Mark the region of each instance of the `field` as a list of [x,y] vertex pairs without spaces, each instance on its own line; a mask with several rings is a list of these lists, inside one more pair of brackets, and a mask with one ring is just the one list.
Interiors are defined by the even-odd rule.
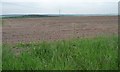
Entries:
[[2,28],[3,36],[2,34],[3,39],[3,43],[10,43],[27,42],[27,43],[30,42],[44,41],[42,40],[49,41],[54,40],[67,39],[83,37],[93,37],[99,35],[110,35],[117,34],[118,32],[118,24],[117,22],[118,18],[113,16],[111,17],[102,17],[104,16],[98,17],[81,17],[77,16],[79,17],[55,17],[37,18],[27,18],[3,19],[3,23],[4,23]]
[[2,39],[3,45],[2,50],[3,48],[2,69],[5,70],[54,70],[110,70],[114,70],[118,69],[118,25],[117,21],[119,19],[115,16],[93,16],[86,17],[88,16],[81,17],[77,16],[69,17],[64,16],[62,17],[54,17],[34,18],[11,18],[3,19],[2,30]]

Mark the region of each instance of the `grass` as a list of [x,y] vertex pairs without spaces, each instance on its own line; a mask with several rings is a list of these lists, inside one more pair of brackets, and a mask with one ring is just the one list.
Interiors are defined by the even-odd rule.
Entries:
[[[24,44],[26,43],[21,43],[14,45],[3,44],[3,50],[2,69],[5,70],[117,70],[118,68],[118,38],[115,36],[109,37],[105,37],[105,36],[103,37],[89,38],[66,40],[51,42],[46,42],[32,43]],[[16,51],[15,53],[14,49],[18,49],[17,53],[20,51],[22,51],[18,54],[16,54]]]
[[2,44],[0,44],[0,71],[2,71]]

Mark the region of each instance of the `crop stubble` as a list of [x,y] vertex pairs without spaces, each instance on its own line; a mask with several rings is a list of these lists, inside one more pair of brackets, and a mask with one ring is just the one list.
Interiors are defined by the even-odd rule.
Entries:
[[3,43],[10,43],[27,42],[34,42],[41,41],[45,40],[46,41],[66,39],[76,38],[83,37],[93,37],[97,35],[108,35],[117,34],[118,32],[118,17],[116,16],[95,16],[83,17],[78,16],[74,17],[55,17],[33,18],[19,18],[3,19],[2,34],[2,39]]

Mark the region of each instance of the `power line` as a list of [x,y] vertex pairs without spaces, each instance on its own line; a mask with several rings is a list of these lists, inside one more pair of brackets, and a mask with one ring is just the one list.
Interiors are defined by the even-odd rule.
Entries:
[[59,17],[61,13],[61,12],[60,8],[59,11]]

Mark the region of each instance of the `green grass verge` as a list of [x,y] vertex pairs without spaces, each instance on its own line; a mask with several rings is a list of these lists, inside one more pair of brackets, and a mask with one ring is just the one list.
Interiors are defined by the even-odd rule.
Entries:
[[2,44],[0,42],[0,71],[2,71]]
[[[51,42],[30,43],[28,44],[21,43],[16,45],[10,45],[4,44],[3,46],[3,50],[2,69],[5,70],[114,70],[118,69],[118,38],[115,36],[111,36],[113,37],[100,37],[92,38],[78,39],[66,40]],[[12,50],[16,48],[16,49],[20,49],[22,50],[19,55],[16,56],[15,52]]]

